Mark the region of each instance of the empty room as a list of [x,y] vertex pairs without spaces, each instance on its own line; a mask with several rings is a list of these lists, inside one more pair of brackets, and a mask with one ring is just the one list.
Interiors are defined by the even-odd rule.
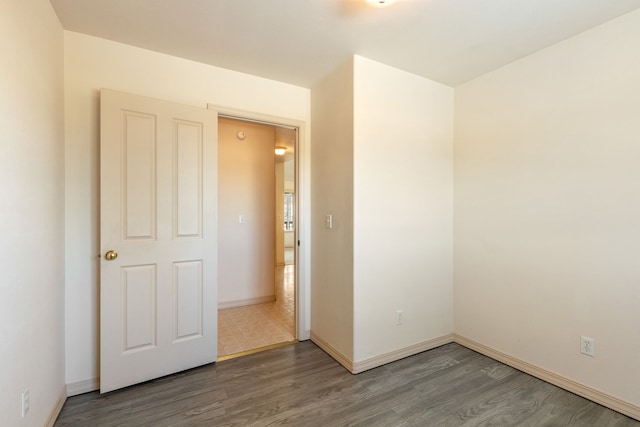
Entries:
[[[151,0],[2,0],[0,11],[2,110],[0,243],[2,343],[0,347],[0,424],[9,426],[98,425],[640,425],[640,317],[640,167],[640,0],[235,0],[189,1]],[[287,324],[281,332],[245,332],[259,343],[249,352],[228,331],[247,322],[246,314],[225,317],[224,311],[280,303],[283,270],[290,286]],[[245,154],[252,143],[260,153],[261,166]],[[287,170],[275,149],[284,149],[291,163]],[[264,234],[245,234],[255,226]]]

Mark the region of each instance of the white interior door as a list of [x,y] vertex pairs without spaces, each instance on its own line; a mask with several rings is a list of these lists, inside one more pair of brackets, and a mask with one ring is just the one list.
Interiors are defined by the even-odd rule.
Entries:
[[101,273],[100,282],[101,310],[100,317],[101,337],[100,384],[102,393],[215,361],[217,357],[217,180],[217,114],[213,111],[103,89],[101,93]]

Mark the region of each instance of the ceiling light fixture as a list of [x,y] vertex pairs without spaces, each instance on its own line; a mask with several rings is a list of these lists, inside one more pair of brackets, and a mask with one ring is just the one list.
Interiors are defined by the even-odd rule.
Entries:
[[367,4],[374,7],[380,8],[389,6],[395,2],[395,0],[366,0]]
[[275,147],[275,155],[282,156],[284,155],[287,149],[287,148],[282,146],[279,146]]

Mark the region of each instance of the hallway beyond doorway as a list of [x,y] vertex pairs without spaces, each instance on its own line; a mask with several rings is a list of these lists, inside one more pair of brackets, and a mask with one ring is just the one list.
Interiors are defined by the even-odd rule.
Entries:
[[275,302],[218,310],[218,358],[244,352],[258,348],[295,340],[295,318],[294,265],[276,267],[275,293],[276,297]]

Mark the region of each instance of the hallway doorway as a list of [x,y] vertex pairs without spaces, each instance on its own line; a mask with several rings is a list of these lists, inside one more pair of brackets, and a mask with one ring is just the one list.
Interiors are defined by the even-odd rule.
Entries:
[[219,168],[218,191],[219,195],[218,222],[220,231],[218,249],[218,361],[295,341],[296,337],[296,219],[296,163],[297,129],[268,123],[259,123],[221,116],[218,121],[218,162]]

